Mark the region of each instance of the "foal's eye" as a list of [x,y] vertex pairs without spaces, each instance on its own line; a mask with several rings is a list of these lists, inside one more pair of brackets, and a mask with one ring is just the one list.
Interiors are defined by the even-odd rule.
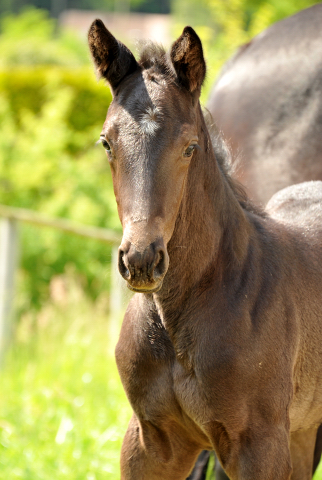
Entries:
[[191,157],[197,145],[196,144],[193,144],[189,145],[186,149],[183,154],[184,157]]
[[111,148],[109,143],[107,142],[105,138],[101,138],[101,142],[104,148],[108,153],[111,152]]

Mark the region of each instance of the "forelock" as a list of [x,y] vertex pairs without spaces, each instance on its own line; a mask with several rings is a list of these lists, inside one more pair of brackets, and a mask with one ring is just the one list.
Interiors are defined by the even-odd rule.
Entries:
[[140,44],[140,58],[138,63],[142,68],[146,70],[150,69],[154,72],[165,76],[168,78],[174,78],[174,72],[165,49],[162,45],[152,42],[146,42]]

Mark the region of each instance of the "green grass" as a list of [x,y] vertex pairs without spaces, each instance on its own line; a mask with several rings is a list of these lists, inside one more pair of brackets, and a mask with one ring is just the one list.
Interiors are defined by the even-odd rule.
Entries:
[[321,461],[318,467],[314,476],[314,480],[322,480],[322,463]]
[[[102,298],[94,305],[85,299],[77,285],[69,282],[68,295],[53,292],[53,297],[37,316],[28,315],[20,319],[15,341],[7,357],[4,367],[0,373],[0,480],[22,480],[119,480],[119,458],[122,439],[131,414],[131,410],[122,388],[116,368],[113,353],[115,339],[110,338],[105,305],[107,300]],[[313,480],[322,480],[322,466],[321,464]],[[208,480],[212,478],[210,471],[207,476]]]
[[108,328],[106,316],[100,307],[91,305],[80,297],[66,305],[49,303],[36,318],[28,317],[21,319],[17,333],[17,338],[8,356],[0,377],[0,479],[49,480],[80,480],[119,479],[119,455],[122,439],[131,414],[130,408],[119,380],[108,335]]

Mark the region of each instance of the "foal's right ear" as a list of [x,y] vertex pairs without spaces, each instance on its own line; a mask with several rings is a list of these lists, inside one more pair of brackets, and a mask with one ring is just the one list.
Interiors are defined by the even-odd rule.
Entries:
[[105,78],[109,83],[113,90],[117,87],[124,77],[132,73],[137,69],[138,65],[133,55],[127,47],[113,36],[106,28],[104,24],[101,20],[97,19],[92,24],[88,33],[88,40],[90,49],[96,68],[98,75]]
[[170,57],[178,78],[179,83],[191,92],[200,95],[200,90],[206,74],[206,66],[203,54],[202,45],[200,39],[192,27],[188,26],[184,28],[182,35],[173,43],[170,53]]

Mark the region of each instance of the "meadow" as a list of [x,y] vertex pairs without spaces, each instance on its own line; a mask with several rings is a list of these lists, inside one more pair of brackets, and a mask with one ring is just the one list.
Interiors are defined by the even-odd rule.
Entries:
[[19,322],[14,343],[9,351],[0,375],[0,479],[47,480],[106,480],[119,478],[119,458],[121,443],[131,412],[117,373],[113,353],[116,334],[111,340],[104,298],[94,304],[85,297],[77,281],[60,277],[60,281],[67,283],[68,295],[53,296],[37,315],[24,315]]

